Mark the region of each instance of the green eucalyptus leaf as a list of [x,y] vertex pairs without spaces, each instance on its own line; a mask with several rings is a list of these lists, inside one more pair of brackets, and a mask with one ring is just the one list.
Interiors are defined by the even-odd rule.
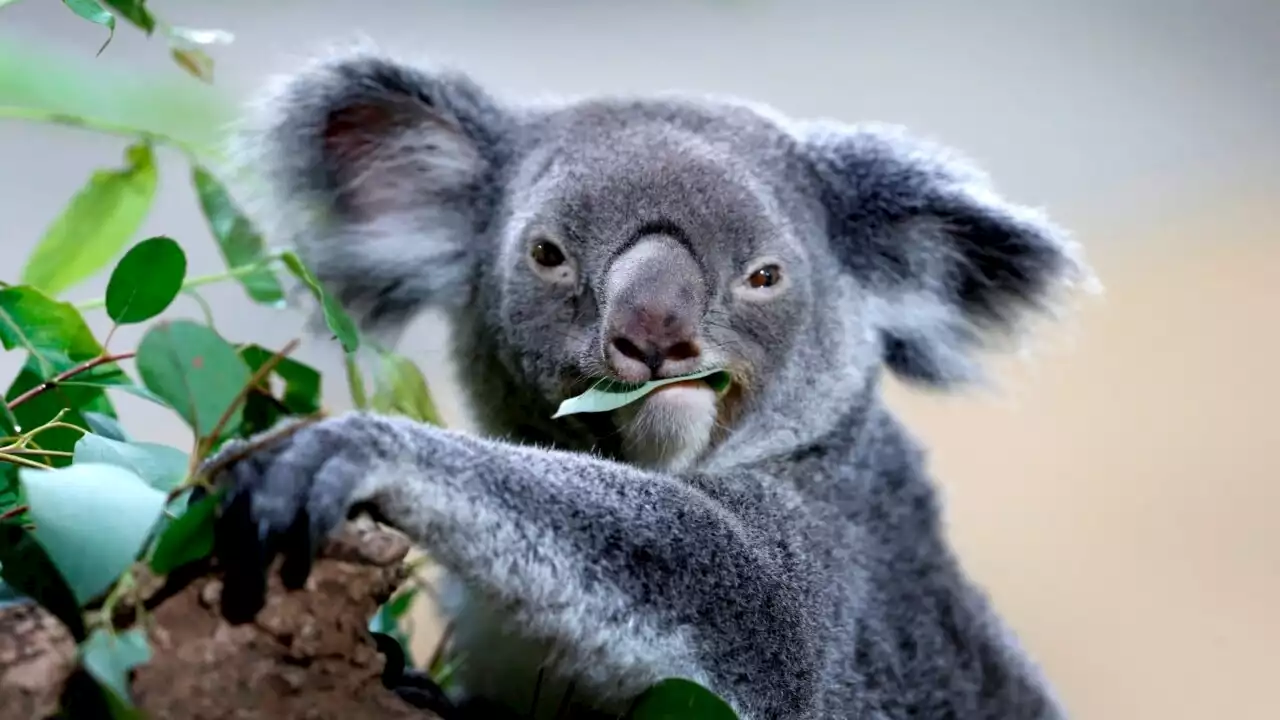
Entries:
[[660,681],[646,691],[638,698],[626,716],[627,720],[737,720],[737,715],[728,703],[697,683],[685,679],[671,678]]
[[169,522],[158,538],[149,560],[150,569],[159,574],[167,574],[183,566],[201,559],[212,553],[214,545],[214,524],[221,497],[219,493],[211,493],[188,507],[175,519]]
[[198,438],[205,438],[214,431],[216,423],[231,408],[229,420],[223,432],[230,434],[237,430],[244,409],[238,402],[241,391],[249,384],[251,377],[248,367],[232,346],[208,326],[185,320],[158,323],[149,329],[138,346],[136,364],[144,385],[179,413],[192,428]]
[[[272,372],[284,382],[284,390],[281,401],[291,414],[306,415],[317,412],[321,407],[321,375],[317,370],[295,359],[286,357],[279,359]],[[259,345],[247,345],[239,352],[251,369],[255,372],[277,354]]]
[[56,295],[95,274],[116,257],[138,230],[152,205],[157,185],[157,172],[151,146],[144,141],[130,146],[125,153],[127,164],[124,168],[97,171],[52,224],[30,257],[22,274],[22,283],[31,285],[50,295]]
[[35,538],[32,532],[18,525],[4,524],[0,526],[0,575],[7,584],[23,595],[31,598],[65,624],[75,640],[83,640],[86,631],[80,606],[72,589],[44,548]]
[[717,392],[722,392],[728,387],[731,378],[726,371],[719,369],[711,369],[683,376],[650,381],[641,385],[628,385],[607,380],[600,382],[582,394],[565,400],[560,405],[553,418],[580,413],[606,412],[617,409],[641,399],[660,387],[684,381],[706,378],[707,383]]
[[377,412],[402,415],[418,421],[440,426],[441,421],[422,372],[412,360],[392,352],[379,352],[380,365],[375,377],[375,392],[371,400],[370,407]]
[[88,432],[75,445],[73,463],[103,463],[131,470],[154,488],[167,492],[178,486],[186,477],[189,464],[188,454],[175,448],[160,444],[144,442],[125,442],[111,439]]
[[157,20],[146,6],[145,0],[102,0],[105,4],[114,9],[133,24],[150,36],[157,24]]
[[105,300],[107,315],[118,324],[134,324],[148,320],[158,315],[168,307],[181,291],[187,268],[186,255],[178,244],[169,237],[157,236],[145,240],[133,246],[117,264],[111,275],[106,292]]
[[338,339],[346,353],[353,353],[359,348],[359,333],[354,323],[336,299],[325,291],[317,279],[294,252],[288,251],[282,254],[282,259],[291,273],[306,285],[321,304],[326,324]]
[[265,265],[269,256],[262,236],[236,205],[223,184],[209,170],[196,165],[192,171],[192,180],[202,210],[228,269],[236,269],[251,265],[264,264],[260,269],[237,278],[247,293],[255,302],[277,306],[281,305],[285,298],[281,284],[270,268]]
[[100,627],[94,630],[80,646],[81,663],[88,673],[127,707],[132,707],[130,688],[130,672],[136,667],[151,661],[152,651],[145,632],[137,627],[118,633],[112,633]]
[[90,431],[101,437],[122,442],[129,442],[130,438],[127,432],[115,417],[91,411],[86,411],[81,414]]
[[103,348],[91,332],[80,313],[69,303],[56,301],[33,287],[18,286],[0,289],[0,342],[7,350],[24,349],[34,355],[39,370],[50,377],[58,371],[58,361],[64,358],[75,364],[100,356]]
[[108,37],[98,51],[99,54],[104,50],[114,37],[116,19],[114,15],[100,6],[96,0],[63,0],[63,4],[75,14],[81,18],[104,27],[109,31]]
[[149,485],[135,473],[118,466],[99,463],[82,463],[54,470],[20,469],[20,480],[36,529],[33,533],[72,590],[78,602],[83,604],[105,591],[135,559],[160,516],[164,506],[165,494]]

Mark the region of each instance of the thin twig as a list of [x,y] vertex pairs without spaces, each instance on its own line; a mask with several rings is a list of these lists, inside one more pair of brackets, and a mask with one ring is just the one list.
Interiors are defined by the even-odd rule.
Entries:
[[18,456],[38,456],[61,457],[73,457],[74,453],[67,451],[44,450],[37,448],[34,449],[22,447],[6,447],[0,449],[0,453]]
[[13,507],[0,514],[0,521],[7,520],[16,517],[29,510],[29,506],[24,504]]
[[137,353],[131,351],[117,354],[104,354],[85,362],[59,374],[30,389],[7,403],[7,407],[10,411],[39,395],[54,388],[61,382],[105,364],[134,357]]
[[0,452],[0,462],[6,462],[24,467],[46,470],[53,469],[48,465],[37,462],[18,456]]

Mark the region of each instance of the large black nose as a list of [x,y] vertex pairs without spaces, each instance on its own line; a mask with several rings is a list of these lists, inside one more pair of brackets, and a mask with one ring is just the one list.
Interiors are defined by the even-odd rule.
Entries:
[[611,364],[619,374],[629,378],[640,373],[637,364],[647,368],[650,378],[681,374],[685,369],[675,370],[677,366],[696,365],[700,352],[695,323],[687,313],[672,307],[643,305],[626,309],[615,316],[607,353]]

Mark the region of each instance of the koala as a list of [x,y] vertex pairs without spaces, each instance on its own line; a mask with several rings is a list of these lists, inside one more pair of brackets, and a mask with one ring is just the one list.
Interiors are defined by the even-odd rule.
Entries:
[[[237,134],[236,157],[259,174],[249,209],[272,238],[289,242],[366,331],[396,338],[408,320],[428,307],[448,314],[453,352],[480,433],[467,433],[364,412],[343,413],[298,428],[251,452],[230,444],[214,482],[226,490],[217,530],[225,616],[246,622],[261,608],[265,574],[275,558],[289,588],[305,581],[314,547],[343,521],[361,511],[406,533],[448,572],[444,602],[464,661],[452,699],[462,717],[617,717],[639,693],[665,677],[689,678],[722,696],[744,720],[846,718],[1054,719],[1065,714],[1050,685],[949,548],[923,449],[885,404],[880,389],[887,373],[938,392],[958,390],[982,378],[979,355],[1016,343],[1036,317],[1053,315],[1069,289],[1092,277],[1075,242],[1039,211],[1004,200],[981,170],[959,154],[893,126],[793,119],[746,100],[676,93],[521,101],[496,96],[463,71],[403,61],[362,47],[316,60],[266,89]],[[604,380],[636,383],[721,368],[732,378],[721,392],[700,379],[669,384],[626,409],[553,418],[560,403]]]

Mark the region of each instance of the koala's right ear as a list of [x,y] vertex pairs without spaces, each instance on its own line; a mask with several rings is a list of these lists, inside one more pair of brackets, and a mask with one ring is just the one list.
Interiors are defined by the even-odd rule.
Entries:
[[402,325],[414,311],[428,305],[466,303],[475,264],[475,239],[493,210],[496,193],[493,178],[502,162],[507,114],[465,75],[414,68],[366,52],[321,61],[284,79],[260,101],[259,106],[237,135],[232,155],[237,163],[266,184],[245,198],[250,210],[264,225],[270,241],[291,243],[320,279],[370,330]]

